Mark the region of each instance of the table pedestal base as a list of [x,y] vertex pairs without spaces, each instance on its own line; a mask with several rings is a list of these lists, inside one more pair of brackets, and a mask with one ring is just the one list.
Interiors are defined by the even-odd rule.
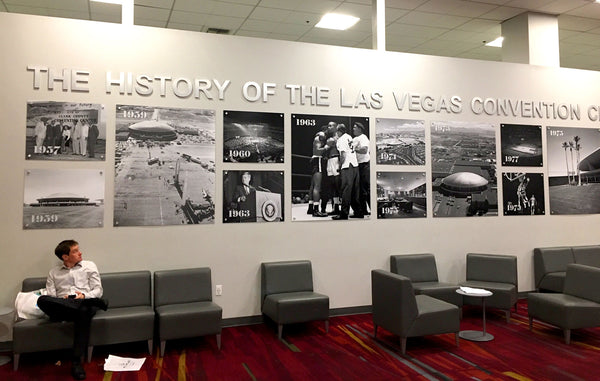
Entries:
[[459,337],[466,340],[482,342],[494,340],[494,336],[488,333],[484,333],[483,331],[470,330],[466,330],[464,331],[460,331],[459,333]]

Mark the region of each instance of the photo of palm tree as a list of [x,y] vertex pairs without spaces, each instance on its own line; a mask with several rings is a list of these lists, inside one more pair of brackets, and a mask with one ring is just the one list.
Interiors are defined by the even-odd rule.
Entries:
[[600,213],[600,129],[588,128],[556,127],[547,127],[548,167],[549,189],[550,208],[551,214],[591,214]]

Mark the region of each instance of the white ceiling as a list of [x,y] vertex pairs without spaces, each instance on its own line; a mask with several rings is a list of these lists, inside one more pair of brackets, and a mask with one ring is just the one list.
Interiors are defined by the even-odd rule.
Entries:
[[[600,70],[600,4],[589,0],[386,0],[386,50],[435,55],[501,61],[501,49],[484,46],[483,41],[491,41],[500,35],[501,22],[527,11],[539,12],[558,15],[559,28],[561,67]],[[206,32],[210,28],[228,29],[234,35],[365,48],[371,48],[371,0],[135,0],[135,24],[139,25]],[[122,6],[94,2],[87,0],[0,0],[0,11],[120,23]],[[361,17],[357,25],[346,31],[325,30],[313,27],[323,14],[332,11]]]

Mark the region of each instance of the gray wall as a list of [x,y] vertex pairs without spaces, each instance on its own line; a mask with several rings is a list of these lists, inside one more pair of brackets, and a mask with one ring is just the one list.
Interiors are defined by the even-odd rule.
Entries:
[[[370,305],[370,269],[389,268],[389,254],[435,252],[441,280],[456,282],[465,279],[464,259],[467,251],[518,255],[519,291],[533,290],[532,250],[536,246],[597,244],[599,215],[468,218],[433,218],[429,198],[427,219],[361,221],[305,223],[291,221],[291,139],[290,114],[295,113],[371,116],[371,139],[373,151],[375,117],[421,119],[428,122],[452,120],[494,123],[515,123],[598,128],[598,122],[590,122],[584,111],[600,99],[600,73],[514,64],[404,54],[139,27],[0,13],[1,88],[0,97],[0,169],[3,181],[0,202],[1,218],[0,305],[11,305],[24,277],[43,276],[57,262],[51,251],[59,240],[72,237],[80,241],[85,257],[95,261],[102,272],[147,269],[151,271],[210,265],[214,284],[223,284],[224,293],[214,300],[224,308],[224,318],[259,315],[259,264],[263,261],[305,258],[313,261],[315,289],[329,295],[332,308]],[[137,104],[215,109],[217,114],[216,177],[216,222],[212,225],[155,227],[112,227],[114,179],[114,108],[116,104]],[[286,116],[286,164],[268,165],[268,169],[285,171],[285,222],[274,224],[221,224],[222,178],[223,169],[267,169],[257,165],[222,164],[222,110],[282,111]],[[92,229],[22,230],[23,185],[25,168],[102,168],[106,174],[105,227]],[[26,102],[34,100],[47,100],[101,103],[107,107],[107,158],[104,163],[24,161]],[[181,99],[168,92],[166,97],[110,94],[104,91],[105,72],[129,71],[138,74],[166,74],[176,77],[232,80],[224,100]],[[469,108],[469,100],[476,96],[582,104],[582,120],[576,121],[474,115]],[[29,65],[90,70],[90,92],[34,90]],[[437,97],[459,95],[463,100],[463,110],[460,114],[397,111],[391,91],[418,93]],[[331,89],[330,106],[291,105],[284,84],[325,86]],[[384,97],[383,109],[341,108],[338,91],[342,87],[349,93],[380,91]],[[276,95],[267,102],[248,102],[242,97],[241,86],[248,81],[277,83]],[[372,198],[375,202],[375,171],[389,168],[371,167]]]

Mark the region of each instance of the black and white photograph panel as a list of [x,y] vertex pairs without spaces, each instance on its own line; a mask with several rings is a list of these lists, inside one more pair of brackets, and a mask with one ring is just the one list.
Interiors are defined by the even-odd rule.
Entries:
[[546,131],[547,139],[547,150],[550,214],[595,214],[600,213],[600,128],[547,127]]
[[116,105],[116,116],[114,226],[152,226],[214,223],[215,165],[215,110],[209,110],[122,105]]
[[229,111],[227,110],[223,112],[223,134],[224,138],[223,149],[223,162],[284,163],[284,115],[280,113],[252,112],[240,111]]
[[40,101],[29,101],[27,105],[26,128],[26,160],[84,161],[105,161],[106,149],[106,117],[103,105],[87,103]]
[[228,223],[251,222],[277,222],[284,221],[283,199],[284,189],[284,174],[280,171],[255,171],[242,170],[238,171],[223,171],[223,222]]
[[541,126],[535,125],[501,124],[500,128],[501,144],[501,160],[503,166],[517,166],[540,167],[543,165],[542,144],[542,139]]
[[377,164],[406,165],[425,165],[425,122],[421,120],[379,118],[378,118],[376,120],[376,148]]
[[452,121],[450,122],[431,122],[431,129],[433,212],[434,217],[489,216],[498,216],[496,140],[496,131],[494,126],[486,123]]
[[545,215],[544,175],[540,173],[506,172],[502,176],[503,198],[503,213],[505,216],[510,215]]
[[291,114],[292,142],[292,221],[322,221],[356,219],[368,219],[371,213],[370,198],[370,162],[369,117],[361,117]]
[[402,218],[411,218],[426,217],[427,213],[426,180],[426,176],[425,172],[378,172],[377,173],[377,219]]
[[90,228],[102,227],[104,215],[105,177],[103,171],[95,169],[26,169],[24,179],[23,228],[28,229]]

